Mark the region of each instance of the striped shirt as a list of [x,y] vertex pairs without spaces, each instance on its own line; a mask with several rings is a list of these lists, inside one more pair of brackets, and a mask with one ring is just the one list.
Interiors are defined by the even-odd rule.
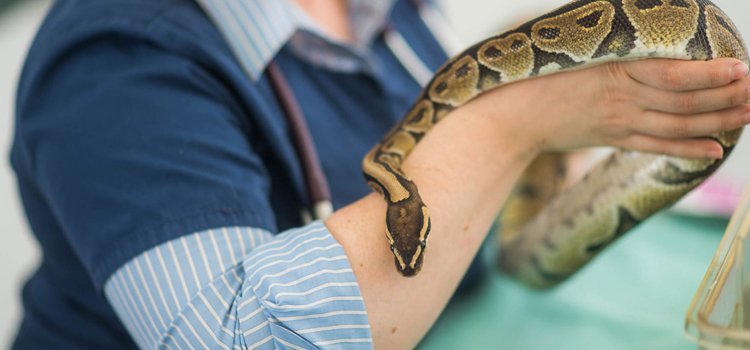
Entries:
[[298,7],[289,0],[197,0],[223,35],[238,60],[252,80],[258,80],[267,65],[281,48],[288,42],[292,51],[301,59],[331,71],[350,72],[371,70],[367,47],[385,26],[387,18],[395,0],[348,0],[348,9],[353,39],[352,43],[344,44],[326,35],[323,29]]
[[[307,226],[284,232],[276,236],[267,231],[250,227],[222,227],[181,237],[158,246],[138,256],[117,270],[105,283],[105,295],[139,347],[143,349],[257,349],[372,348],[372,340],[366,312],[356,279],[343,249],[320,221]],[[393,1],[349,0],[349,9],[355,43],[345,45],[325,36],[322,30],[302,11],[287,0],[199,0],[198,2],[220,30],[250,79],[256,81],[281,47],[287,43],[298,58],[332,71],[349,72],[371,70],[366,47],[385,26]]]
[[249,349],[372,348],[368,319],[358,286],[344,251],[321,222],[315,223],[274,236],[267,231],[244,227],[221,228],[193,234],[159,245],[124,265],[106,283],[104,293],[141,349]]

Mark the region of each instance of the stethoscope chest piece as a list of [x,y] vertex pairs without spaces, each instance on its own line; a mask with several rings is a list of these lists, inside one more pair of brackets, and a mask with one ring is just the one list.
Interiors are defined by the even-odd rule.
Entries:
[[325,220],[333,214],[334,210],[333,206],[331,202],[326,200],[315,203],[312,207],[312,212],[306,208],[301,209],[301,215],[303,223],[306,225],[316,220]]

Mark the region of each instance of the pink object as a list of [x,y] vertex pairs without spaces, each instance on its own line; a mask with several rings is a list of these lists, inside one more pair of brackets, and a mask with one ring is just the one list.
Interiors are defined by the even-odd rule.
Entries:
[[738,204],[742,195],[743,185],[740,181],[714,176],[705,182],[675,205],[671,210],[675,212],[686,214],[704,216],[714,216],[727,217],[731,216]]

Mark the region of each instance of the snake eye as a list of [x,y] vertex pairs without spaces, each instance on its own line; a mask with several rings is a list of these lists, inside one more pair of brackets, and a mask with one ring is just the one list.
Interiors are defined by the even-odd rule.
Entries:
[[394,251],[395,247],[394,249],[394,245],[390,245],[390,250],[393,251]]
[[421,243],[420,243],[422,248],[424,249],[426,246],[427,242],[425,241],[421,241]]

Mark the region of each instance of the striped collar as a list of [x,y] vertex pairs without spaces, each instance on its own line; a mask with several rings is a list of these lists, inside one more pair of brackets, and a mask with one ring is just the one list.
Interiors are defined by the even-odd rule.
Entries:
[[291,0],[196,0],[220,31],[249,77],[255,82],[259,79],[266,67],[284,45],[289,42],[295,55],[314,64],[331,70],[349,72],[368,68],[367,55],[368,47],[377,35],[385,26],[395,0],[348,0],[350,21],[355,43],[344,44],[329,36]]

